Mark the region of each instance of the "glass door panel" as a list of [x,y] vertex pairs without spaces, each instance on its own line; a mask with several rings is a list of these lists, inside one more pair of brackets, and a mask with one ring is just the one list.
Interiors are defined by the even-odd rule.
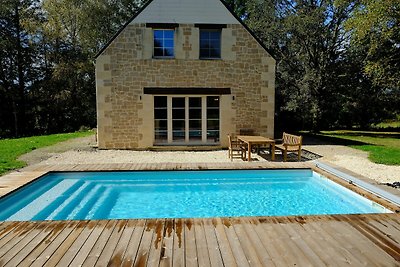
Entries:
[[217,96],[207,96],[207,143],[219,143],[220,130],[219,109],[219,97]]
[[189,97],[189,126],[188,124],[189,130],[189,142],[195,142],[197,143],[202,141],[202,98],[200,97]]
[[165,96],[155,96],[154,99],[154,114],[155,136],[155,142],[158,143],[167,143],[168,141],[168,131],[167,126],[168,122],[167,118],[168,116],[167,101],[167,97]]
[[172,100],[172,136],[173,142],[185,142],[185,126],[186,128],[185,121],[185,97],[173,97]]

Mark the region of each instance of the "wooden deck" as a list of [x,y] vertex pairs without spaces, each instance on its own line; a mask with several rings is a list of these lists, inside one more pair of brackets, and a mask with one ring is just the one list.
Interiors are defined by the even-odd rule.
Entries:
[[[285,217],[253,217],[231,218],[192,219],[123,220],[14,222],[0,222],[0,266],[168,266],[314,266],[400,266],[400,214],[389,214],[321,216]],[[79,165],[33,166],[26,168],[21,172],[16,172],[0,177],[0,197],[50,171],[75,171],[199,169],[304,168],[311,168],[308,164],[257,163],[259,162],[239,164],[113,164]]]
[[400,217],[396,214],[372,215],[285,217],[266,217],[191,219],[127,220],[77,221],[11,222],[1,222],[0,227],[0,266],[176,266],[342,266],[346,265],[357,266],[400,266]]

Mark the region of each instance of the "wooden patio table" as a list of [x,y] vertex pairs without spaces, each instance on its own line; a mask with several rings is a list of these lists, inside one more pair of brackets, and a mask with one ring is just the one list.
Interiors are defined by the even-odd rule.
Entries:
[[251,159],[251,147],[254,145],[270,145],[271,151],[271,160],[274,161],[275,159],[275,140],[266,137],[260,136],[251,136],[243,135],[239,135],[238,134],[237,139],[247,144],[248,150],[248,160],[250,163]]

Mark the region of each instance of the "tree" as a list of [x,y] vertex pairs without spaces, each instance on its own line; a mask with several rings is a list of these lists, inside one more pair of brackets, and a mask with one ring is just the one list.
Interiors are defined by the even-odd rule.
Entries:
[[278,117],[277,121],[291,121],[296,124],[296,128],[310,128],[315,130],[332,126],[330,122],[335,121],[341,106],[335,106],[338,102],[339,90],[341,81],[338,77],[341,71],[338,67],[346,54],[348,46],[348,33],[344,28],[344,24],[352,13],[355,5],[351,2],[335,5],[333,0],[323,1],[316,1],[300,0],[294,1],[280,0],[270,1],[252,0],[247,2],[247,14],[246,21],[250,26],[262,39],[271,50],[277,61],[277,98],[278,116],[290,117],[285,119]]
[[38,23],[41,19],[41,14],[38,0],[3,0],[0,6],[0,31],[1,35],[0,44],[0,91],[2,92],[1,99],[4,103],[0,119],[7,122],[1,129],[0,134],[4,134],[18,136],[25,132],[27,125],[27,103],[26,98],[31,86],[37,79],[37,68],[39,64],[35,64],[38,60],[36,48],[38,39],[35,30]]
[[383,1],[375,0],[358,0],[357,7],[351,19],[346,24],[347,28],[352,31],[352,41],[355,46],[367,46],[367,54],[363,65],[365,73],[371,77],[375,85],[393,89],[400,89],[400,0],[387,0]]

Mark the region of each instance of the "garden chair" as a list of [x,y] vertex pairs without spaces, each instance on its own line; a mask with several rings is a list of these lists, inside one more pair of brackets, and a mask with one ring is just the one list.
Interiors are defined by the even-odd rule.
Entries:
[[274,149],[278,149],[282,151],[283,155],[283,161],[286,162],[287,160],[287,153],[290,152],[297,152],[298,154],[298,160],[301,161],[301,154],[302,140],[302,136],[298,136],[290,134],[288,134],[284,132],[283,135],[282,140],[282,144],[276,144]]
[[246,149],[243,145],[237,138],[230,134],[228,134],[229,145],[228,150],[228,156],[231,160],[232,161],[234,156],[240,156],[242,160],[245,158],[246,158]]

